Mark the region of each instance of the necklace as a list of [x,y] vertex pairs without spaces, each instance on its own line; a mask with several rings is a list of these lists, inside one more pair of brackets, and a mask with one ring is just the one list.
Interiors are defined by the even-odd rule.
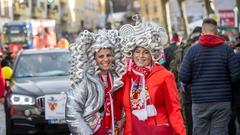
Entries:
[[107,75],[102,75],[103,83],[104,83],[104,87],[107,87],[108,83],[107,85]]

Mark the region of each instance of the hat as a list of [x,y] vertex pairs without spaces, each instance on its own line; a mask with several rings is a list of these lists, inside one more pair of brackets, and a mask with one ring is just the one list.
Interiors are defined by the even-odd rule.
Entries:
[[172,40],[171,38],[171,42],[176,43],[180,42],[180,40],[178,35],[175,31],[173,34]]
[[[142,20],[140,16],[139,15],[135,15],[134,17],[133,15],[133,20],[137,21],[135,26],[129,25],[131,24],[126,24],[121,27],[119,31],[121,37],[122,36],[124,40],[123,44],[123,50],[126,57],[132,57],[132,53],[135,48],[138,47],[142,47],[148,49],[151,53],[152,54],[158,50],[163,52],[163,45],[167,43],[168,41],[168,37],[166,32],[164,28],[152,23],[142,22]],[[153,60],[156,61],[160,59],[160,57],[156,59],[156,58],[153,57]]]
[[112,70],[118,75],[120,76],[124,71],[123,72],[124,69],[120,67],[123,66],[123,65],[119,59],[121,59],[120,50],[120,42],[121,40],[118,34],[118,31],[114,30],[102,30],[97,33],[93,33],[86,30],[79,34],[75,42],[69,46],[70,54],[71,54],[70,65],[71,65],[70,70],[70,79],[72,84],[74,83],[76,84],[80,82],[85,73],[87,73],[91,75],[95,75],[99,73],[99,68],[96,63],[94,55],[97,52],[102,48],[111,48],[113,52],[114,62],[116,66],[114,66]]
[[111,48],[115,46],[118,46],[120,42],[121,38],[119,37],[118,32],[117,30],[99,30],[97,34],[96,33],[95,41],[92,45],[91,48],[96,51],[99,49],[104,48]]

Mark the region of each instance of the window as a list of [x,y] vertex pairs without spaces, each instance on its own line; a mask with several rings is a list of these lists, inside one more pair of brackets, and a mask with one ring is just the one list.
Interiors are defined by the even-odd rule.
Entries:
[[40,2],[40,8],[44,10],[45,10],[45,6],[44,2]]
[[154,13],[157,13],[158,11],[158,9],[156,5],[154,5]]
[[8,2],[9,4],[8,0],[4,0],[3,3],[3,10],[5,11],[2,12],[2,16],[6,17],[10,17],[9,12],[9,7]]
[[32,2],[32,7],[37,7],[37,1],[35,0],[33,1]]
[[153,18],[152,21],[154,22],[159,23],[159,18]]
[[15,78],[16,77],[27,77],[52,76],[64,76],[68,75],[68,71],[70,67],[69,68],[68,60],[70,56],[70,54],[65,52],[61,52],[57,53],[48,53],[23,55],[21,56],[16,64]]
[[145,11],[147,15],[149,12],[148,5],[146,3],[145,7]]
[[29,1],[28,0],[24,0],[24,2],[27,8],[28,6],[29,8]]

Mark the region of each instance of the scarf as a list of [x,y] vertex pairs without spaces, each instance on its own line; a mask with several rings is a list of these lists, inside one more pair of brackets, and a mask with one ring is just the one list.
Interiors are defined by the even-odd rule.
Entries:
[[115,129],[114,125],[113,104],[112,94],[113,90],[113,79],[110,73],[111,72],[108,72],[107,77],[107,82],[104,82],[104,80],[101,74],[99,74],[100,81],[101,79],[103,83],[107,85],[104,86],[105,90],[105,106],[104,104],[105,110],[104,119],[105,125],[107,132],[107,134],[111,134],[114,135],[114,129]]
[[145,79],[150,73],[152,66],[150,65],[146,67],[140,67],[136,66],[133,62],[130,74],[131,76],[132,84],[130,92],[130,97],[132,112],[139,120],[144,120],[148,119],[148,117],[156,116],[157,112],[155,107],[152,103],[150,97],[149,92],[146,86],[146,79]]

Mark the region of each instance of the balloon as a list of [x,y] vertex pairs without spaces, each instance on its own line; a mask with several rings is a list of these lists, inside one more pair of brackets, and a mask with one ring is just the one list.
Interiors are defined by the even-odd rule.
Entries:
[[2,68],[2,72],[4,79],[10,79],[12,76],[13,72],[11,68],[7,66],[5,66]]

